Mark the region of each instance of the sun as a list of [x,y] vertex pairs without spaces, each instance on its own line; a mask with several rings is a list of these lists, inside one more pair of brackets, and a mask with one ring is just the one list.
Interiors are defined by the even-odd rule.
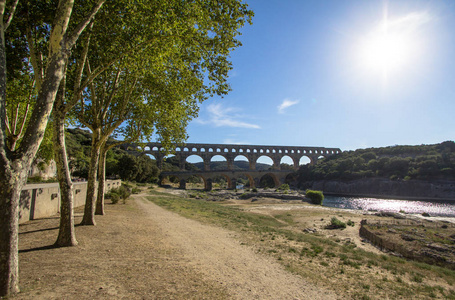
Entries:
[[386,73],[401,69],[409,63],[412,55],[412,41],[406,33],[396,29],[391,31],[384,23],[382,30],[374,30],[364,41],[361,49],[362,63],[369,69]]
[[360,57],[359,61],[366,70],[379,72],[387,76],[405,70],[419,59],[423,43],[422,42],[421,30],[424,24],[428,23],[432,19],[427,12],[415,12],[399,17],[389,18],[387,11],[385,10],[382,20],[365,35],[362,37],[360,45]]
[[409,41],[407,41],[406,37],[395,34],[391,34],[386,32],[373,37],[372,37],[364,44],[363,53],[363,59],[366,67],[376,70],[388,72],[401,68],[407,64],[410,53]]

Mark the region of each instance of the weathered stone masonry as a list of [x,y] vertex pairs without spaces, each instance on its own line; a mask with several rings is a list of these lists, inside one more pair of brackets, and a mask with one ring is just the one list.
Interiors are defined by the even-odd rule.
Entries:
[[[249,179],[251,187],[257,186],[261,178],[266,175],[270,175],[273,179],[276,186],[284,183],[287,176],[293,172],[289,170],[281,170],[280,165],[281,159],[286,156],[290,157],[293,162],[294,170],[298,169],[301,157],[309,157],[310,164],[314,164],[320,157],[327,157],[342,152],[339,148],[310,147],[296,146],[277,146],[255,145],[212,144],[188,143],[181,147],[177,147],[170,152],[175,155],[179,162],[180,172],[162,172],[162,177],[171,176],[177,176],[180,180],[180,187],[185,188],[187,179],[194,175],[201,177],[207,190],[211,190],[212,186],[212,178],[219,176],[224,176],[228,183],[229,189],[234,189],[236,185],[236,178],[243,175]],[[147,143],[141,147],[136,144],[127,144],[123,146],[126,150],[143,152],[154,156],[160,169],[166,153],[160,143]],[[195,154],[203,159],[204,165],[204,171],[185,171],[186,158]],[[210,170],[210,163],[212,158],[218,155],[225,157],[227,164],[227,170],[217,171]],[[256,162],[260,156],[269,157],[274,162],[270,170],[262,171],[256,170]],[[249,170],[233,170],[234,159],[239,156],[244,156],[249,162]]]

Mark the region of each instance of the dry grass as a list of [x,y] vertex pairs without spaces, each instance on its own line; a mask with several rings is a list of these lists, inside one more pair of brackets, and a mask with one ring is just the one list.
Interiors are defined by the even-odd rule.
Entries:
[[[218,202],[175,196],[170,197],[154,192],[155,196],[149,199],[155,203],[187,217],[224,227],[241,233],[243,243],[254,247],[257,252],[274,257],[291,272],[298,274],[314,283],[336,291],[343,298],[365,299],[402,298],[425,299],[430,298],[455,299],[455,271],[448,269],[409,261],[386,254],[382,254],[370,245],[362,242],[358,236],[359,221],[366,216],[294,202],[283,203],[273,200],[258,201],[253,203],[247,200]],[[352,221],[356,226],[341,230],[328,230],[324,228],[334,216],[344,222]]]

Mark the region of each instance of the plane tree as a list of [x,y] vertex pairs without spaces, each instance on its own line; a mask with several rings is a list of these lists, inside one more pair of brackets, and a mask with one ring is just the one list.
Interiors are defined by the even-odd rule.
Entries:
[[[76,7],[73,0],[47,1],[12,1],[0,0],[0,7],[0,156],[0,222],[0,275],[0,296],[8,295],[19,291],[18,282],[18,212],[20,193],[26,181],[28,172],[42,140],[60,82],[64,74],[64,69],[70,52],[81,34],[103,4],[105,0],[87,1],[84,4]],[[36,99],[19,144],[13,149],[7,139],[8,135],[6,125],[6,106],[9,101],[7,97],[7,89],[9,84],[7,68],[18,62],[30,65],[29,71],[35,81]],[[34,39],[27,39],[27,33],[36,33],[47,31],[48,40],[39,41],[38,45],[46,44],[47,47],[37,47]],[[82,18],[73,18],[73,13],[80,9]],[[52,12],[45,15],[38,15],[42,12]],[[27,24],[25,20],[34,20]],[[18,60],[15,56],[22,55]],[[14,51],[16,44],[18,51]]]
[[[153,129],[161,142],[168,144],[182,142],[186,139],[186,127],[189,121],[197,115],[199,103],[215,94],[224,96],[230,89],[227,80],[231,64],[228,59],[230,51],[242,44],[235,38],[244,24],[251,21],[252,13],[241,1],[159,1],[130,6],[126,2],[122,9],[122,17],[118,24],[134,24],[127,33],[127,42],[133,41],[136,46],[126,48],[116,43],[112,48],[111,32],[103,21],[99,23],[102,28],[97,28],[98,20],[93,24],[93,33],[106,31],[104,34],[91,39],[86,65],[84,69],[84,76],[90,77],[94,70],[99,70],[101,62],[109,62],[117,50],[121,52],[121,59],[112,64],[94,79],[81,94],[75,111],[80,123],[91,130],[93,134],[91,160],[89,172],[87,198],[82,224],[89,225],[95,224],[94,216],[95,204],[95,185],[101,150],[108,138],[114,131],[123,126],[137,129],[130,132],[126,139],[131,140],[149,137]],[[131,16],[142,16],[136,19]],[[111,25],[116,26],[117,20]]]

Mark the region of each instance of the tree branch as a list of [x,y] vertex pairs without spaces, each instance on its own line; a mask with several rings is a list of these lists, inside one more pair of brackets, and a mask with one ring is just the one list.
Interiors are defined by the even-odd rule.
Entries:
[[121,71],[121,68],[118,68],[116,76],[114,80],[112,90],[106,102],[104,103],[101,114],[101,119],[105,119],[107,113],[109,109],[110,104],[111,104],[115,94],[117,90],[119,80]]
[[86,16],[86,18],[79,23],[75,28],[70,35],[66,36],[65,40],[65,44],[67,50],[72,48],[83,31],[94,18],[96,14],[102,6],[106,0],[98,0],[98,1],[92,9],[90,13]]
[[14,0],[13,4],[12,5],[11,11],[7,21],[4,26],[4,31],[6,31],[11,23],[12,20],[14,16],[19,0]]

